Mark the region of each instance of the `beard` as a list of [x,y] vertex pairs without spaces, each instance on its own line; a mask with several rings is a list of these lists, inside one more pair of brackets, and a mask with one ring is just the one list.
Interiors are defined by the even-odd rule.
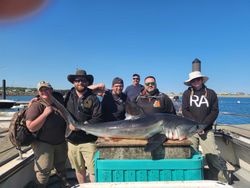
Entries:
[[147,90],[147,93],[151,96],[155,95],[156,94],[158,90],[156,89],[152,89],[154,90]]
[[85,90],[85,87],[81,85],[77,85],[76,87],[75,85],[75,89],[79,92],[81,93],[82,92]]

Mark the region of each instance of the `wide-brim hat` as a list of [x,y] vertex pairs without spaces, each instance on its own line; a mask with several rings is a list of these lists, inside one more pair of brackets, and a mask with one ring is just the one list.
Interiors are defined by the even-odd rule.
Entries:
[[88,81],[90,86],[91,84],[92,86],[94,79],[93,75],[87,74],[85,70],[79,69],[77,69],[76,74],[72,75],[68,75],[67,77],[68,81],[70,81],[72,84],[76,78],[86,78]]
[[209,78],[206,76],[202,75],[200,71],[195,71],[190,73],[189,74],[189,79],[184,82],[185,85],[190,86],[191,86],[190,82],[194,79],[202,77],[203,79],[203,83],[205,83]]

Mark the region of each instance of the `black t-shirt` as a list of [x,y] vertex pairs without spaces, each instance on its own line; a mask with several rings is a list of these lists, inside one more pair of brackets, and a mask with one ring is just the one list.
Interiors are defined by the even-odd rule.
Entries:
[[114,95],[111,90],[107,90],[109,91],[106,91],[104,97],[102,101],[102,109],[103,117],[104,121],[114,121],[121,120],[125,119],[125,114],[126,112],[125,105],[127,97],[124,93],[122,93],[119,95]]
[[[101,105],[97,97],[93,94],[91,90],[87,88],[83,93],[83,97],[79,98],[74,88],[72,88],[69,92],[66,97],[65,105],[67,109],[71,114],[76,121],[83,122],[87,121],[94,126],[94,124],[102,121],[102,118]],[[67,139],[70,142],[74,144],[79,144],[84,143],[93,142],[97,140],[97,137],[93,135],[85,133],[87,132],[80,130],[78,131],[72,131],[72,132]]]

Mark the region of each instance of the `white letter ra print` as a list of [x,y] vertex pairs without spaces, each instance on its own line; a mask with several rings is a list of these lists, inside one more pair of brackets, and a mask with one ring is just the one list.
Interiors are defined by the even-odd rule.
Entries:
[[202,104],[205,104],[208,108],[209,106],[209,105],[208,101],[204,95],[200,96],[200,99],[199,96],[195,95],[192,95],[194,96],[190,97],[190,106],[194,105],[193,104],[197,107],[201,107]]

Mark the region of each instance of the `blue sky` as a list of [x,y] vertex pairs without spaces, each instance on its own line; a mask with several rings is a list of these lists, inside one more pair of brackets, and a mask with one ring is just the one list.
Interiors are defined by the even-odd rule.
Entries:
[[126,86],[131,84],[131,75],[138,72],[142,78],[149,75],[156,76],[159,89],[163,92],[182,92],[187,88],[183,83],[187,78],[192,66],[192,61],[198,57],[202,62],[202,73],[210,78],[207,83],[208,87],[212,88],[217,92],[234,92],[241,91],[250,94],[250,1],[244,0],[159,0],[54,0],[45,8],[35,15],[19,21],[0,24],[0,79],[7,79],[7,86],[14,86],[35,87],[40,80],[47,80],[57,89],[66,89],[72,86],[67,80],[67,75],[75,73],[77,68],[81,68],[94,75],[96,82],[104,82],[110,89],[112,80],[116,76],[123,78]]

